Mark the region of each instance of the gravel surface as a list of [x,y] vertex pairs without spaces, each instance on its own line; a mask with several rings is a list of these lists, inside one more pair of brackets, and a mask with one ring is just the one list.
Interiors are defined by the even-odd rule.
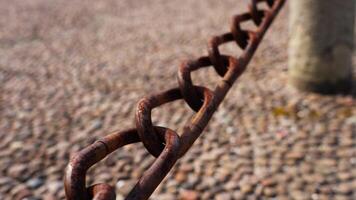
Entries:
[[[148,94],[177,86],[176,73],[180,60],[206,54],[206,42],[210,36],[228,31],[230,16],[246,10],[246,1],[226,0],[144,0],[67,1],[61,0],[0,0],[0,199],[64,199],[63,171],[71,155],[103,136],[113,131],[133,127],[135,107],[140,98]],[[191,149],[177,164],[150,199],[168,200],[175,199],[187,200],[206,199],[228,200],[238,199],[356,199],[356,95],[330,97],[297,92],[287,85],[287,70],[288,10],[286,6],[269,31],[244,75],[236,83],[202,135]],[[140,143],[121,148],[88,172],[88,183],[105,182],[113,185],[117,188],[118,199],[122,199],[153,160]],[[154,124],[166,126],[179,132],[184,125],[194,114],[181,100],[154,110],[153,114]],[[204,69],[193,74],[194,82],[213,88],[219,78],[212,69]],[[232,43],[221,47],[222,52],[239,55],[239,49]]]

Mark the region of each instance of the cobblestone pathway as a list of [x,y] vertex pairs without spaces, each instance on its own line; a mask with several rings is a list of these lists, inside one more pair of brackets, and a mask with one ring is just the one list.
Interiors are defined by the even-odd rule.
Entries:
[[[71,155],[101,137],[115,130],[132,127],[136,102],[145,95],[178,85],[175,76],[181,58],[193,58],[206,53],[206,42],[209,37],[228,30],[230,16],[247,9],[243,0],[154,0],[108,0],[104,1],[80,0],[67,1],[61,0],[0,0],[0,199],[64,199],[64,193],[62,181],[63,171]],[[206,199],[228,200],[233,199],[356,199],[356,100],[351,96],[330,97],[299,93],[286,85],[288,10],[286,6],[269,31],[246,72],[237,82],[194,147],[184,156],[153,195],[151,199],[166,200],[179,199],[183,200]],[[144,170],[149,167],[153,159],[139,143],[121,149],[90,170],[88,182],[106,182],[116,186],[119,200],[126,194]],[[153,114],[155,124],[164,125],[178,131],[193,114],[183,102],[176,102],[155,110]],[[193,79],[213,89],[218,77],[212,68],[195,73]],[[223,46],[222,51],[238,55],[234,44]]]

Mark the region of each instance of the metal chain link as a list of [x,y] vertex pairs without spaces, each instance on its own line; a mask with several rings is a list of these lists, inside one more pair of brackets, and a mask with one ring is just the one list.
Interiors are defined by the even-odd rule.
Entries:
[[[136,129],[132,129],[113,133],[94,143],[73,156],[67,167],[64,180],[66,197],[70,200],[84,199],[107,200],[114,200],[116,195],[113,187],[107,184],[101,183],[86,188],[86,173],[88,169],[114,151],[126,145],[133,143],[142,142],[148,152],[157,158],[147,171],[143,175],[125,199],[148,199],[153,192],[174,165],[179,158],[185,154],[200,135],[216,110],[237,78],[243,73],[267,30],[278,13],[284,4],[286,0],[251,0],[248,13],[241,14],[233,16],[231,26],[231,32],[226,33],[219,36],[212,37],[209,41],[208,46],[208,56],[204,56],[195,60],[183,61],[179,67],[178,76],[179,87],[157,94],[152,95],[144,98],[139,101],[136,112]],[[183,133],[179,135],[169,128],[154,126],[151,119],[151,110],[162,105],[182,98],[196,113],[192,120],[185,125]],[[218,75],[222,77],[214,91],[202,86],[198,86],[194,85],[190,75],[192,71],[208,66],[213,66]],[[222,55],[219,50],[219,46],[230,41],[234,41],[244,51],[238,59],[228,55]],[[256,31],[244,30],[241,27],[241,23],[252,20],[257,27]],[[268,8],[264,10],[258,10],[258,3],[266,3]]]

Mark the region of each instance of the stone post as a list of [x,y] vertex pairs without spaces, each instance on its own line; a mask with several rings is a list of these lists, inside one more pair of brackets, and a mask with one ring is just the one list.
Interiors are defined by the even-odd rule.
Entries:
[[289,61],[289,80],[292,85],[301,90],[321,93],[325,94],[346,93],[351,89],[352,81],[352,61],[354,28],[354,24],[355,0],[290,0],[290,22]]

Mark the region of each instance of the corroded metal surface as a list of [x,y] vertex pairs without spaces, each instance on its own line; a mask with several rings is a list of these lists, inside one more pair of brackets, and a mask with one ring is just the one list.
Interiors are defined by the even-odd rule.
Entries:
[[[209,56],[202,57],[192,61],[183,61],[179,69],[178,76],[179,88],[175,88],[164,92],[143,98],[138,104],[136,114],[136,129],[111,134],[103,139],[98,141],[76,154],[71,160],[67,168],[65,176],[65,188],[67,199],[115,199],[115,194],[113,189],[109,185],[103,184],[97,184],[88,188],[85,186],[85,178],[86,172],[90,167],[104,158],[110,153],[123,146],[136,142],[142,142],[148,151],[157,158],[150,168],[146,171],[126,198],[127,199],[148,199],[155,189],[174,165],[177,160],[186,153],[200,135],[205,127],[233,84],[239,76],[243,73],[267,30],[286,0],[252,0],[249,9],[249,13],[234,16],[231,25],[231,32],[212,38],[209,43]],[[179,99],[184,99],[193,110],[197,112],[191,121],[186,124],[182,134],[178,134],[168,128],[153,126],[151,118],[151,110],[161,105]],[[190,76],[191,72],[200,68],[210,66],[211,64],[222,78],[216,87],[214,91],[202,86],[195,86]],[[221,55],[218,46],[231,41],[236,42],[238,46],[244,50],[241,56],[237,59],[231,56]],[[245,30],[241,28],[240,24],[251,19],[257,27],[255,31]],[[257,4],[266,2],[268,9],[264,10],[258,10]]]

